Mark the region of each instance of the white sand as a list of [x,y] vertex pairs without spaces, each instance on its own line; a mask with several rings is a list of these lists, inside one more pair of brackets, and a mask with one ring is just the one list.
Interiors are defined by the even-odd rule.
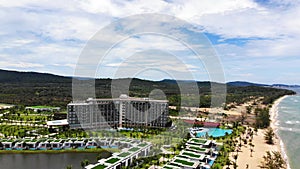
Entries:
[[[265,143],[264,134],[264,133],[266,129],[259,129],[257,133],[258,134],[254,134],[252,143],[255,145],[253,149],[254,150],[251,157],[250,145],[246,145],[248,146],[243,145],[240,152],[238,153],[238,157],[237,162],[238,168],[245,169],[247,168],[247,163],[249,169],[260,169],[259,165],[263,159],[262,157],[266,154],[266,151],[280,151],[282,155],[285,159],[287,162],[287,158],[284,152],[284,147],[277,133],[276,119],[278,115],[277,105],[287,96],[284,96],[275,101],[271,109],[270,110],[270,115],[271,123],[270,125],[273,129],[276,135],[275,141],[275,145],[269,145]],[[237,154],[233,151],[230,155],[230,159],[234,162],[233,155]],[[234,166],[230,166],[231,169]],[[227,167],[225,165],[224,169]],[[289,164],[288,167],[289,169]]]

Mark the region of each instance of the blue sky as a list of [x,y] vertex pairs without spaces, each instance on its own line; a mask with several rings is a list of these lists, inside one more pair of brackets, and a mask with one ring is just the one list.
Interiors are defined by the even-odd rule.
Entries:
[[[203,34],[207,37],[216,53],[221,65],[218,69],[224,72],[225,81],[234,81],[239,80],[263,83],[275,83],[300,84],[300,52],[299,48],[300,40],[300,1],[288,0],[203,0],[199,1],[187,0],[160,1],[154,0],[150,2],[138,0],[127,1],[67,0],[63,1],[17,0],[6,1],[0,0],[0,69],[44,72],[70,76],[74,75],[77,62],[89,41],[110,24],[134,15],[158,13],[173,16],[189,23],[192,27],[172,23],[172,26],[166,25],[163,20],[157,19],[151,30],[170,29],[170,36],[187,38],[187,43],[193,47],[204,43]],[[211,80],[213,73],[209,72],[206,65],[197,60],[193,53],[183,45],[165,36],[143,35],[138,35],[129,38],[116,46],[107,54],[104,60],[97,68],[95,77],[109,77],[114,78],[130,76],[156,80],[167,78],[206,80]],[[136,26],[133,21],[127,23],[119,24],[100,39],[104,46],[112,45],[111,37],[116,36],[124,37],[144,28]],[[207,57],[208,53],[204,50],[200,57]],[[99,49],[100,54],[105,50]],[[127,74],[123,72],[132,72]]]

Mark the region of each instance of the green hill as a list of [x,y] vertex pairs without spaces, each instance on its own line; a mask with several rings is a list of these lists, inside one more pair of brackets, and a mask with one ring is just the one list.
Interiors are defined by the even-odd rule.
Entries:
[[[42,105],[59,106],[63,108],[72,100],[72,78],[43,73],[29,72],[23,72],[0,70],[0,102],[3,103],[30,105]],[[130,96],[141,97],[148,97],[150,92],[155,89],[160,89],[165,93],[171,105],[178,106],[181,98],[186,98],[185,106],[199,106],[199,103],[194,100],[198,100],[193,97],[193,91],[185,91],[188,93],[184,93],[180,92],[177,81],[173,80],[154,81],[138,79],[134,78],[130,84]],[[248,86],[228,85],[227,88],[227,102],[232,102],[241,103],[250,99],[250,96],[259,97],[264,97],[265,104],[273,102],[278,97],[288,94],[295,94],[293,91],[260,86]],[[200,95],[200,107],[210,107],[211,91],[211,82],[197,82]],[[111,97],[111,79],[97,79],[95,82],[96,97],[106,98]],[[187,88],[194,82],[192,81],[178,81]],[[120,84],[121,82],[129,79],[116,79]],[[91,79],[76,78],[80,80],[89,80]],[[212,83],[215,85],[227,85],[224,84]],[[178,95],[181,93],[182,96]]]

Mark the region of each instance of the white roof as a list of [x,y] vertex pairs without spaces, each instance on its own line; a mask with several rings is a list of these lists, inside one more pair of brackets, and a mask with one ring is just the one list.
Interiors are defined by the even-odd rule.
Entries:
[[63,119],[65,120],[57,120],[51,121],[47,121],[47,125],[49,126],[53,126],[68,125],[69,124],[67,120],[68,119]]

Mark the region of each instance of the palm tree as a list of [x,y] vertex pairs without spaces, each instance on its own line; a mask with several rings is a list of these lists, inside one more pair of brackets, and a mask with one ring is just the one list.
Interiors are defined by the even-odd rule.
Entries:
[[68,169],[72,169],[72,165],[69,165],[65,168]]
[[226,165],[227,165],[226,169],[230,169],[231,162],[228,157],[226,160]]
[[280,169],[278,168],[282,169],[286,169],[287,167],[286,168],[286,163],[282,157],[280,153],[281,152],[275,151],[271,151],[273,152],[268,151],[267,150],[266,155],[263,156],[263,160],[259,166],[260,168],[265,169]]
[[90,161],[89,163],[89,160],[85,159],[84,162],[85,166],[89,165]]
[[85,166],[85,165],[84,161],[81,161],[81,167],[84,168]]
[[235,161],[235,163],[237,163],[238,155],[238,154],[234,155],[233,156],[233,157]]
[[266,131],[264,137],[266,141],[267,144],[274,144],[274,139],[275,133],[274,133],[272,128],[269,127]]

